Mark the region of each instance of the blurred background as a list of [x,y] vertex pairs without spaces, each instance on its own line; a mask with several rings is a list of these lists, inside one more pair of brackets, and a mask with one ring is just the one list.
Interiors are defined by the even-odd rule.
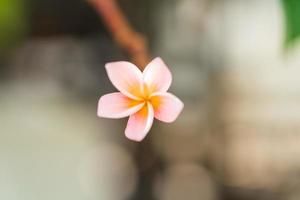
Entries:
[[[300,45],[297,38],[300,33],[300,1],[294,0],[88,0],[0,0],[0,199],[11,200],[175,200],[300,200]],[[104,64],[109,61],[128,60],[140,64],[157,56],[162,57],[170,68],[174,77],[171,90],[185,102],[185,109],[174,124],[164,124],[156,121],[151,131],[144,141],[138,143],[127,140],[124,135],[126,120],[110,120],[96,117],[96,110],[99,97],[115,90],[106,75]]]

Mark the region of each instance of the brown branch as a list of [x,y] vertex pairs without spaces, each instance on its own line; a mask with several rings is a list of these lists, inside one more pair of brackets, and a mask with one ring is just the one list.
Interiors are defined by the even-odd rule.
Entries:
[[115,0],[88,0],[93,6],[102,18],[105,24],[113,36],[113,37],[117,44],[131,56],[132,62],[136,64],[141,69],[143,69],[149,61],[150,57],[148,52],[148,48],[146,40],[144,36],[134,31],[133,29],[117,4]]

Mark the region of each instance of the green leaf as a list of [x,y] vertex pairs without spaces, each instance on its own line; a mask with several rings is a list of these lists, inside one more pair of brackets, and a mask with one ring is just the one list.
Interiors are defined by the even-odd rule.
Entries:
[[26,21],[24,9],[24,1],[22,0],[0,0],[0,51],[5,50],[15,44],[18,40],[23,34],[26,26]]
[[296,41],[300,36],[300,0],[280,0],[282,1],[285,18],[285,43],[286,47],[289,47],[295,43]]

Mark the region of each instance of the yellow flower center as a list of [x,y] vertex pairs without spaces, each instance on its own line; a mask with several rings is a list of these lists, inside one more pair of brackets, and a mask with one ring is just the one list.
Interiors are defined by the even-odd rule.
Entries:
[[144,83],[141,89],[137,89],[139,88],[137,87],[132,91],[134,91],[134,95],[138,97],[140,99],[136,100],[132,100],[131,105],[129,106],[134,106],[139,104],[144,103],[144,105],[142,109],[140,110],[147,108],[147,103],[149,102],[152,106],[155,111],[159,106],[161,101],[161,98],[158,96],[151,96],[154,90],[154,88],[149,88],[149,86]]

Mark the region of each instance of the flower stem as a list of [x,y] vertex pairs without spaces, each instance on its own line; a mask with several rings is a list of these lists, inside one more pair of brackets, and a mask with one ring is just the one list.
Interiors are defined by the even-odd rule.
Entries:
[[113,36],[114,39],[119,46],[128,53],[131,58],[133,63],[134,63],[142,70],[146,65],[150,59],[147,42],[145,37],[141,34],[134,31],[130,24],[117,4],[115,0],[88,0],[91,4],[96,10]]

